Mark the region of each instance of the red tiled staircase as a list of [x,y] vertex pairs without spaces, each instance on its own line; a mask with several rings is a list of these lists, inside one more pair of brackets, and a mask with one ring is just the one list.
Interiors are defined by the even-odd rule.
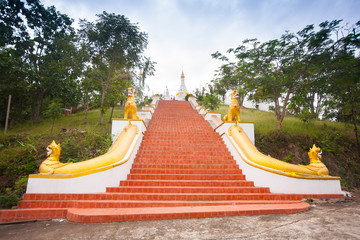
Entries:
[[119,187],[109,187],[105,193],[83,194],[25,194],[23,200],[19,202],[19,210],[0,210],[0,221],[67,217],[70,221],[81,222],[100,222],[187,218],[213,217],[235,215],[290,213],[307,210],[309,205],[301,201],[302,195],[270,193],[268,188],[254,186],[253,182],[247,181],[219,135],[213,131],[209,124],[192,108],[188,102],[180,101],[160,101],[146,132],[127,180],[120,182]]

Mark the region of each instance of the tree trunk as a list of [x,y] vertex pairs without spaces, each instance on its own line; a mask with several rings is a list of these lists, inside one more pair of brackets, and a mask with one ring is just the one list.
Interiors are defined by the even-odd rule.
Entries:
[[85,104],[84,102],[85,108],[85,113],[84,120],[84,124],[87,123],[88,106],[89,102],[88,89],[86,86],[85,91]]
[[280,110],[279,97],[280,96],[276,93],[274,93],[275,111],[277,122],[276,127],[277,125],[277,130],[281,130],[283,121],[285,116],[286,112],[287,105],[290,97],[290,95],[292,92],[293,87],[291,86],[288,91],[285,97],[283,105],[282,110]]
[[34,113],[33,118],[33,122],[35,123],[39,121],[40,117],[40,110],[43,100],[44,97],[46,92],[46,89],[38,89],[37,99],[35,105]]
[[245,100],[246,95],[242,96],[241,95],[238,99],[239,106],[243,106],[244,98]]
[[104,113],[102,109],[100,111],[100,124],[102,125],[104,121],[103,122],[104,114]]
[[279,98],[278,94],[275,93],[274,96],[275,109],[276,121],[277,119],[276,123],[276,127],[278,131],[280,131],[282,126],[282,123],[280,109]]
[[100,112],[100,124],[102,125],[104,122],[103,117],[105,112],[104,107],[105,109],[105,95],[106,91],[104,88],[102,91],[101,100],[100,109],[101,107]]
[[111,123],[113,115],[114,107],[114,105],[116,104],[112,103],[112,107],[111,114],[109,119],[109,123]]
[[87,119],[88,109],[88,105],[86,105],[85,110],[84,123],[87,123]]
[[355,135],[357,147],[359,155],[360,155],[360,146],[358,133],[356,117],[357,117],[357,113],[355,109],[355,103],[352,97],[352,93],[351,89],[349,89],[350,97],[351,114],[352,122],[353,122]]
[[115,61],[116,51],[114,51],[113,54],[112,58],[110,62],[110,66],[109,71],[107,77],[107,78],[105,81],[101,80],[102,93],[101,100],[101,109],[100,120],[100,124],[103,124],[104,122],[104,114],[105,112],[104,107],[105,99],[105,95],[107,92],[110,82],[111,77],[113,73],[115,66]]

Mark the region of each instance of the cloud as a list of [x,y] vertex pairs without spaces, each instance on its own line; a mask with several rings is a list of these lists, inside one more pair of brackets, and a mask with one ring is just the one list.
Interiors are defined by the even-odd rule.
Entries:
[[214,71],[221,65],[220,61],[211,58],[211,54],[217,51],[224,52],[229,48],[238,46],[244,39],[255,38],[264,41],[280,37],[285,30],[295,32],[300,30],[308,24],[313,24],[317,25],[324,20],[342,19],[346,22],[354,23],[359,20],[358,13],[360,6],[360,1],[356,0],[270,0],[205,0],[111,0],[107,1],[63,0],[52,1],[46,0],[45,5],[55,5],[57,9],[76,20],[83,17],[92,22],[96,19],[95,15],[104,11],[125,15],[132,22],[138,22],[141,30],[147,32],[149,37],[149,43],[146,53],[153,61],[157,62],[155,75],[148,78],[146,82],[154,93],[163,93],[167,85],[172,94],[175,94],[180,85],[180,75],[183,67],[185,75],[185,82],[189,91],[204,85],[213,79]]

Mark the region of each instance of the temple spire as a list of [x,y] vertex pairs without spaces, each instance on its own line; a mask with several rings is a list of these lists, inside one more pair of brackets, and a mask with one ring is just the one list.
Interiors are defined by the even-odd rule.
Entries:
[[185,85],[185,76],[183,71],[182,69],[181,78],[181,83],[178,93],[176,95],[176,99],[179,100],[185,100],[185,97],[188,93],[187,89]]

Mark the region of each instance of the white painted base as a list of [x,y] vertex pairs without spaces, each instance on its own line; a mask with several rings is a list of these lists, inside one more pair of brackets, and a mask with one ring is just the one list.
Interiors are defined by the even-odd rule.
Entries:
[[290,177],[285,176],[263,170],[250,165],[246,163],[243,159],[246,159],[246,157],[237,146],[232,137],[225,133],[222,137],[229,150],[239,166],[242,171],[246,176],[246,179],[254,182],[255,186],[262,187],[269,187],[272,193],[304,194],[344,194],[341,190],[340,180],[324,180],[302,179]]
[[195,98],[193,97],[189,97],[188,100],[193,108],[196,109],[197,106],[199,106]]
[[143,121],[150,120],[152,117],[152,112],[149,110],[139,110],[141,111],[137,111],[137,114],[141,120],[145,120]]
[[142,107],[142,110],[151,111],[152,115],[154,113],[155,109],[151,106],[146,106]]
[[207,112],[203,107],[199,107],[201,108],[198,108],[198,113],[201,114],[205,114]]
[[204,120],[209,120],[214,121],[213,116],[218,118],[219,123],[222,122],[221,119],[221,115],[220,113],[208,112],[207,112],[204,118],[206,119]]
[[71,178],[62,178],[58,179],[52,178],[29,178],[28,181],[26,193],[90,193],[105,192],[107,187],[115,187],[119,186],[120,181],[126,180],[129,173],[143,137],[142,132],[139,132],[136,136],[126,155],[119,162],[123,161],[125,159],[129,158],[129,160],[123,164],[107,170],[79,177]]

